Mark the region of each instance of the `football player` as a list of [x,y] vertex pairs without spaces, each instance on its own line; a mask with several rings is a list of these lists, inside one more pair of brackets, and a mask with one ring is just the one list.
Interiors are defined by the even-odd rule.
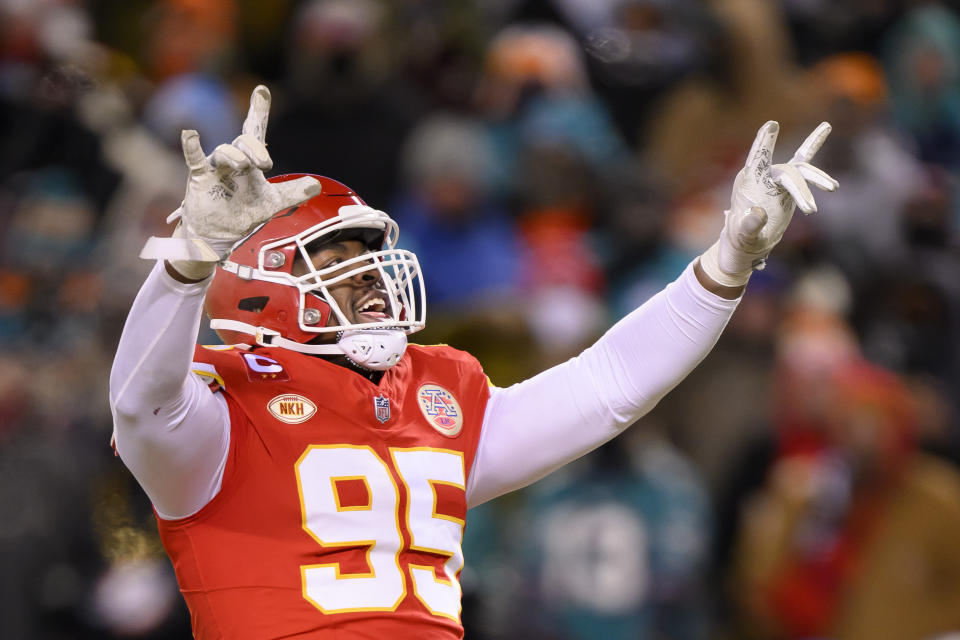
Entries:
[[[732,314],[749,277],[780,239],[797,205],[806,213],[817,208],[807,183],[832,191],[837,182],[808,163],[830,131],[822,123],[786,164],[770,164],[779,125],[769,121],[761,129],[736,180],[721,237],[674,282],[622,320],[579,356],[510,388],[491,387],[476,359],[451,347],[407,345],[407,336],[424,327],[426,300],[415,255],[397,247],[398,227],[388,215],[371,207],[345,185],[328,178],[304,175],[264,178],[272,163],[264,143],[271,94],[262,86],[255,89],[241,136],[205,155],[196,131],[184,131],[181,142],[190,175],[174,238],[149,240],[141,255],[158,260],[131,308],[112,368],[110,393],[116,449],[151,500],[198,639],[303,637],[440,639],[461,637],[459,575],[464,563],[460,545],[467,509],[532,482],[609,440],[648,411],[709,352]],[[205,347],[194,344],[204,307],[227,346]]]

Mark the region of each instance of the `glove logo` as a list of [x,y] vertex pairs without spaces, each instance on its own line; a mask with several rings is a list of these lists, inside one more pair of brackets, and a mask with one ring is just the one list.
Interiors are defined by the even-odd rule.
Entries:
[[417,391],[418,404],[424,417],[437,432],[447,437],[454,438],[460,434],[463,426],[463,415],[460,407],[453,394],[439,385],[431,384],[424,384]]
[[313,416],[316,412],[316,405],[311,401],[305,397],[295,394],[283,394],[275,397],[268,402],[267,407],[268,411],[277,419],[288,424],[297,424],[305,422]]
[[231,194],[223,184],[218,183],[213,185],[208,192],[208,195],[214,200],[225,200],[230,198]]

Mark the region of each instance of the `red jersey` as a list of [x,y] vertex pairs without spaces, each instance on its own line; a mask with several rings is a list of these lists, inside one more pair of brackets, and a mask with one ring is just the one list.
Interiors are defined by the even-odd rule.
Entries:
[[220,492],[196,514],[179,520],[158,520],[160,533],[191,614],[196,639],[335,638],[461,638],[459,573],[463,564],[461,544],[466,508],[465,482],[470,473],[489,391],[487,380],[475,358],[452,348],[410,346],[399,364],[384,373],[380,385],[320,358],[277,348],[197,347],[194,370],[221,387],[229,407],[231,427],[229,451]]

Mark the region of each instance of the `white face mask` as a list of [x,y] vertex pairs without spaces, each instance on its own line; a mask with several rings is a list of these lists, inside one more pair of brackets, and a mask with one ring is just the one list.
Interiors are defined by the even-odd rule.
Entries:
[[[295,288],[299,293],[298,328],[305,333],[322,334],[341,334],[337,343],[311,344],[290,340],[277,331],[229,319],[211,319],[211,327],[217,330],[236,331],[252,335],[257,344],[284,348],[310,354],[343,355],[361,367],[374,370],[385,370],[395,365],[403,356],[407,342],[406,335],[422,329],[425,323],[425,293],[417,258],[412,252],[395,248],[398,232],[396,224],[387,214],[364,205],[348,205],[340,208],[338,217],[312,227],[296,235],[265,244],[259,250],[257,267],[248,267],[228,260],[221,266],[243,280],[258,280]],[[371,322],[351,322],[329,291],[331,287],[365,272],[374,272],[381,284],[385,307],[382,319]],[[316,268],[307,247],[341,232],[357,229],[381,229],[385,237],[381,249],[362,254],[326,268]],[[306,272],[298,275],[275,269],[283,263],[283,248],[289,249],[292,244],[306,266]],[[315,296],[328,304],[334,323],[328,326],[320,323],[321,315],[306,304],[308,296]]]

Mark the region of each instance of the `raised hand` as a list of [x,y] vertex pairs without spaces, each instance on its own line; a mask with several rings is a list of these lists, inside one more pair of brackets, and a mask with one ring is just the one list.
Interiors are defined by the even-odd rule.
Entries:
[[[264,175],[273,164],[265,145],[265,140],[271,97],[268,88],[260,84],[252,93],[248,112],[240,135],[230,144],[221,144],[209,156],[205,156],[197,131],[183,130],[181,137],[184,158],[190,173],[182,205],[168,217],[168,223],[180,217],[181,222],[171,239],[150,238],[140,257],[171,259],[178,271],[198,271],[190,265],[182,265],[184,261],[213,263],[227,256],[233,244],[276,213],[300,203],[320,193],[320,185],[315,179],[307,177],[280,183],[269,183]],[[202,271],[213,271],[211,264]]]
[[248,114],[243,125],[242,132],[232,143],[219,145],[209,157],[205,157],[197,132],[192,130],[182,132],[182,144],[185,161],[190,171],[184,203],[168,220],[181,217],[189,232],[205,239],[238,240],[278,211],[294,206],[320,192],[320,184],[311,177],[275,184],[267,182],[263,172],[271,169],[273,164],[265,145],[265,136],[270,105],[270,92],[262,84],[253,91]]
[[769,120],[760,129],[748,155],[745,165],[737,175],[734,184],[730,209],[725,212],[726,220],[720,239],[700,258],[701,265],[708,276],[719,284],[727,286],[740,286],[746,283],[754,269],[762,269],[771,250],[781,239],[788,226],[797,207],[807,214],[815,212],[818,208],[807,182],[825,191],[834,191],[838,186],[837,181],[809,163],[831,131],[830,125],[824,121],[806,139],[787,163],[771,164],[779,129],[778,123]]

